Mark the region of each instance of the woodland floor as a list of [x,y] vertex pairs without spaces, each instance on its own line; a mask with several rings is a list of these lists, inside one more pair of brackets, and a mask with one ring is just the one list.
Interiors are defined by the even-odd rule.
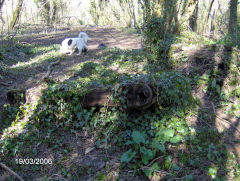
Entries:
[[[69,37],[74,37],[78,36],[79,32],[83,31],[87,33],[89,37],[88,43],[89,51],[87,54],[82,53],[80,57],[75,54],[71,56],[65,56],[65,59],[59,65],[55,67],[51,75],[54,79],[59,80],[63,80],[69,78],[71,73],[69,69],[82,62],[88,61],[92,61],[97,62],[101,56],[102,50],[97,47],[103,42],[108,48],[135,49],[141,49],[141,39],[137,35],[133,33],[129,33],[118,30],[114,28],[79,28],[63,30],[58,30],[58,32],[54,32],[50,33],[39,32],[39,35],[36,31],[33,35],[26,35],[18,38],[19,42],[28,45],[30,44],[34,46],[41,47],[56,45],[60,47],[60,44],[63,39]],[[10,66],[18,66],[16,61],[22,62],[26,62],[26,64],[33,64],[33,66],[26,67],[23,71],[21,70],[16,70],[16,75],[7,74],[4,81],[12,83],[11,87],[14,87],[30,89],[34,89],[38,92],[39,81],[47,72],[47,68],[50,62],[28,62],[32,57],[25,55],[25,53],[20,51],[13,54],[9,54],[8,58],[10,61],[6,63]],[[6,91],[5,87],[1,86],[0,89],[0,111],[5,103],[7,103],[5,95]],[[5,41],[4,43],[10,43]]]
[[[35,53],[31,53],[20,51],[10,52],[6,52],[6,56],[9,61],[4,63],[10,68],[15,69],[10,73],[6,71],[3,77],[5,83],[9,83],[9,87],[0,85],[0,113],[3,109],[3,105],[7,103],[5,96],[8,89],[13,88],[23,88],[27,90],[27,103],[35,105],[41,95],[41,91],[47,87],[39,81],[46,73],[49,63],[61,59],[60,64],[54,67],[50,77],[55,80],[61,82],[75,78],[77,74],[74,70],[79,64],[87,61],[91,61],[97,63],[101,63],[101,58],[103,55],[103,50],[98,48],[99,44],[104,43],[110,49],[118,48],[123,49],[130,50],[134,49],[139,50],[142,48],[141,39],[137,34],[113,28],[90,27],[86,28],[77,28],[62,30],[53,33],[37,33],[30,35],[24,35],[16,39],[22,44],[30,45]],[[35,143],[34,148],[38,150],[38,158],[50,158],[54,161],[52,165],[44,165],[37,171],[31,174],[33,167],[30,165],[22,165],[18,168],[12,159],[12,168],[20,175],[27,180],[42,179],[46,176],[50,180],[67,180],[74,177],[74,180],[101,180],[101,175],[106,180],[134,180],[138,181],[143,180],[159,180],[159,177],[145,178],[147,177],[133,175],[131,170],[120,171],[120,162],[119,158],[122,154],[124,150],[118,149],[116,145],[112,145],[112,148],[107,150],[94,146],[97,140],[96,133],[83,130],[74,132],[74,134],[62,133],[60,138],[56,134],[56,139],[60,140],[58,151],[56,149],[49,147],[47,143]],[[204,87],[208,83],[204,82],[199,87],[193,87],[192,93],[194,97],[198,97],[201,104],[199,109],[202,114],[206,114],[210,119],[214,120],[213,124],[208,122],[204,121],[200,114],[191,116],[186,119],[187,124],[195,128],[202,125],[206,126],[219,132],[226,132],[220,139],[229,146],[229,151],[235,155],[235,164],[240,164],[240,119],[228,114],[227,116],[225,107],[229,106],[227,103],[224,107],[213,101],[206,94]],[[176,44],[174,51],[174,57],[177,59],[183,59],[188,56],[189,61],[176,67],[176,71],[186,73],[197,72],[200,76],[204,76],[209,68],[218,66],[217,58],[221,57],[222,48],[220,47],[213,51],[211,46],[205,45],[192,45]],[[90,50],[85,54],[78,56],[75,54],[71,56],[52,56],[51,51],[53,46],[53,53],[58,49],[62,40],[67,37],[76,37],[80,31],[85,31],[89,36],[88,46]],[[122,69],[115,65],[110,65],[108,68],[115,72],[123,74],[123,73],[132,71]],[[9,174],[0,168],[0,180],[8,179]],[[196,169],[194,174],[201,178],[206,173],[201,173]],[[239,102],[239,98],[230,100],[236,106]],[[50,52],[49,59],[41,59],[41,57]],[[44,47],[39,51],[34,49],[34,45],[39,48]],[[4,131],[0,128],[0,140]],[[174,148],[169,147],[169,151],[174,153]],[[213,180],[210,178],[206,178],[198,180]],[[157,176],[165,175],[167,174],[163,172]],[[70,168],[72,176],[67,172]],[[215,63],[211,62],[214,56]],[[0,43],[6,43],[5,40]],[[0,126],[2,121],[0,117]],[[0,160],[4,162],[4,158]],[[135,70],[132,70],[133,75]],[[177,180],[176,178],[171,180]]]
[[[89,37],[88,44],[89,51],[87,53],[83,53],[79,56],[75,54],[70,56],[68,55],[64,56],[64,60],[59,63],[61,64],[54,67],[50,77],[58,81],[63,81],[74,76],[74,72],[70,69],[82,62],[89,61],[98,62],[102,54],[102,49],[98,48],[101,43],[105,44],[108,48],[133,49],[141,49],[141,38],[134,33],[125,32],[114,28],[106,28],[92,27],[90,28],[76,28],[64,30],[60,30],[54,34],[54,32],[50,33],[41,32],[30,35],[21,36],[21,38],[17,38],[20,43],[28,45],[35,45],[38,47],[45,46],[51,46],[55,44],[59,47],[61,42],[64,38],[78,36],[79,32],[83,31],[87,33]],[[66,168],[71,167],[71,165],[76,165],[76,167],[81,176],[80,180],[92,180],[97,177],[96,172],[102,169],[106,166],[112,170],[117,170],[120,163],[118,158],[121,153],[111,153],[111,155],[103,151],[94,149],[94,133],[89,133],[86,131],[82,131],[74,136],[65,134],[64,142],[62,143],[66,149],[71,149],[71,156],[69,156],[69,160],[65,160],[62,164],[66,166]],[[1,86],[0,84],[0,113],[3,108],[3,105],[7,103],[6,96],[7,90],[13,88],[23,88],[27,90],[29,99],[27,100],[29,104],[35,104],[41,95],[41,91],[45,88],[39,81],[47,72],[47,68],[50,62],[34,62],[33,65],[20,70],[16,70],[15,75],[5,74],[5,78],[4,82],[8,82],[11,83],[9,87]],[[43,145],[36,146],[39,151],[39,158],[50,158],[61,157],[63,156],[54,153]],[[23,52],[17,52],[13,55],[9,54],[8,58],[11,59],[15,63],[29,61],[30,57]],[[57,165],[53,166],[47,166],[44,170],[50,173],[55,173]],[[0,180],[7,180],[8,176],[7,172],[1,172],[0,168]],[[64,180],[61,176],[62,175],[55,174],[49,179]],[[84,154],[87,149],[93,149],[90,154]],[[113,171],[113,178],[118,177],[118,173]],[[41,178],[41,172],[37,177]],[[24,172],[28,172],[28,169],[26,168]],[[9,64],[9,66],[14,66],[14,64]],[[2,135],[0,131],[0,139]],[[33,174],[32,178],[36,178]],[[135,179],[140,180],[140,177]],[[7,43],[4,40],[3,43]],[[1,122],[1,116],[0,118],[0,124]],[[108,160],[106,163],[106,157]],[[23,173],[19,175],[25,175]]]

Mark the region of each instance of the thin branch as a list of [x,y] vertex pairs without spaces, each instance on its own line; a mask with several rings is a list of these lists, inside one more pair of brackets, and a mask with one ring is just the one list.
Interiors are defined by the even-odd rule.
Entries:
[[212,128],[216,130],[216,128],[215,128],[209,124],[197,115],[192,112],[190,112],[193,116],[197,117],[199,120],[203,122],[211,128]]
[[219,1],[219,0],[218,1],[218,8],[222,16],[224,24],[227,26],[228,26],[228,22],[227,24],[223,11],[222,13],[221,5]]
[[43,81],[47,81],[49,76],[50,76],[50,75],[52,71],[52,67],[59,64],[60,62],[60,60],[57,61],[52,63],[48,66],[48,70],[45,76],[43,76],[41,80]]
[[163,173],[167,175],[173,176],[174,175],[164,170],[157,170],[153,169],[150,167],[141,167],[143,168],[139,168],[144,171],[144,170],[148,170],[153,171],[157,173]]
[[[224,35],[225,34],[221,28],[221,26],[218,23],[216,23],[218,25],[219,31]],[[211,13],[209,15],[211,19],[212,19],[213,21],[216,22],[216,20],[214,18],[213,15],[211,15]],[[206,8],[207,9],[206,5],[203,3],[204,8]],[[223,16],[223,14],[221,13],[223,18],[225,17]],[[223,20],[225,24],[224,18]],[[219,10],[220,10],[220,7]],[[220,5],[219,5],[220,6]],[[220,11],[221,12],[221,11]],[[226,24],[225,25],[226,25]]]
[[11,85],[11,82],[3,83],[5,82],[0,82],[0,85],[6,86],[6,87]]
[[10,173],[10,174],[16,178],[21,181],[26,181],[16,173],[13,171],[8,167],[4,164],[2,163],[0,163],[0,166]]
[[215,115],[217,118],[224,122],[229,124],[231,127],[235,128],[238,133],[240,133],[240,130],[229,121],[226,119],[220,117],[216,115]]
[[158,160],[164,157],[165,156],[162,156],[158,157],[152,160],[147,166],[148,167],[149,166],[157,160]]

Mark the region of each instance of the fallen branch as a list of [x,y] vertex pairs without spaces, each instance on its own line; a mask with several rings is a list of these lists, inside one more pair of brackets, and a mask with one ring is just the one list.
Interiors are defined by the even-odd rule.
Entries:
[[16,173],[13,171],[8,167],[4,164],[2,163],[0,163],[0,166],[7,171],[13,176],[21,181],[26,181]]
[[9,83],[0,82],[0,85],[7,86],[5,87],[12,85],[8,82]]
[[209,124],[197,115],[192,112],[189,113],[191,114],[201,121],[202,122],[204,123],[211,128],[213,128],[215,130],[217,129],[213,126]]
[[50,75],[52,71],[52,67],[56,65],[60,64],[60,60],[57,61],[49,64],[51,65],[48,66],[48,70],[45,76],[42,77],[41,81],[46,81],[47,82]]
[[235,128],[238,133],[240,133],[240,130],[229,121],[226,119],[220,117],[216,115],[215,114],[216,118],[217,118],[221,121],[222,121],[229,124],[231,127]]

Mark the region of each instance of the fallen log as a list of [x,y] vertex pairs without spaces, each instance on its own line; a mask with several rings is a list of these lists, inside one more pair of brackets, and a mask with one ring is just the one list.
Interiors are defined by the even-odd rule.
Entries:
[[[151,106],[151,105],[157,101],[155,101],[154,92],[151,86],[147,84],[129,84],[120,89],[118,97],[123,97],[128,108],[141,109],[145,109]],[[97,106],[101,107],[106,105],[109,107],[119,106],[123,103],[119,102],[114,102],[111,98],[112,95],[113,97],[113,93],[112,88],[96,88],[91,91],[87,94],[80,98],[80,100],[82,107],[93,107]]]
[[109,107],[119,106],[121,104],[117,103],[116,103],[111,99],[112,93],[113,95],[112,88],[97,88],[92,90],[89,93],[80,98],[80,100],[82,107],[94,107],[98,106],[101,107],[107,104],[108,104]]
[[13,105],[18,107],[19,105],[20,107],[21,103],[25,103],[26,101],[26,90],[22,89],[12,89],[8,90],[6,94],[6,98],[9,103],[9,104],[13,106]]

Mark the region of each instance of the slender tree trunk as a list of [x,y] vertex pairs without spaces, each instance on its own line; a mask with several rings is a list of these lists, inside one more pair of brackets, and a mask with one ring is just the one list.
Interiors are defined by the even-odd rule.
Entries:
[[53,0],[52,14],[51,21],[53,24],[56,20],[57,6],[57,4],[56,0]]
[[22,8],[23,0],[18,0],[18,3],[13,15],[10,25],[10,30],[12,30],[15,26],[19,18]]
[[144,0],[144,6],[145,4],[144,11],[144,22],[147,23],[151,17],[151,13],[150,0]]
[[230,34],[234,34],[236,32],[237,22],[237,10],[238,0],[232,0],[230,1],[230,5],[229,10],[230,10],[229,25],[229,32]]
[[193,13],[190,17],[189,20],[189,25],[193,32],[196,32],[197,30],[197,24],[198,10],[198,0]]
[[5,0],[0,0],[0,11],[1,13],[1,9],[3,5]]
[[[167,32],[179,33],[179,25],[177,11],[177,2],[173,0],[165,0],[164,3],[164,16],[163,16],[166,22],[166,28]],[[172,25],[174,25],[173,28],[172,30]]]
[[213,5],[213,4],[215,0],[212,0],[210,6],[208,13],[207,20],[207,24],[211,13],[211,12]]
[[0,19],[3,23],[4,25],[5,23],[5,22],[2,16],[1,10],[5,0],[0,0]]
[[44,0],[43,2],[45,3],[43,7],[44,8],[43,11],[43,17],[47,25],[51,24],[50,23],[50,2],[47,1],[49,0]]

